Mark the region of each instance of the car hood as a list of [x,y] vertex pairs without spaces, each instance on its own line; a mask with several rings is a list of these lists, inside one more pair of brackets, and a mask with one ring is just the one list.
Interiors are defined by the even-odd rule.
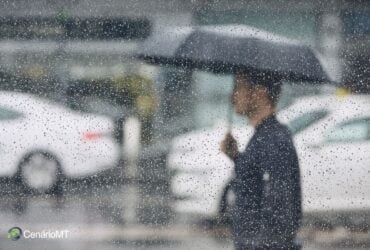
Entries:
[[[219,149],[220,143],[223,139],[228,131],[227,124],[225,123],[220,123],[212,127],[194,131],[174,138],[172,144],[171,151],[178,152],[189,152],[201,150],[206,150],[204,151]],[[243,126],[239,125],[237,126],[233,126],[231,130],[232,135],[236,138],[239,143],[239,149],[242,150],[246,145],[252,135],[254,131],[253,127],[246,125]]]
[[[212,128],[200,130],[188,133],[184,135],[174,138],[168,160],[168,164],[170,168],[175,169],[189,170],[204,169],[204,167],[209,165],[209,162],[216,163],[222,167],[233,167],[232,162],[220,150],[220,143],[225,136],[228,130],[226,124],[220,123]],[[242,151],[253,134],[254,130],[251,126],[246,125],[244,126],[234,126],[232,129],[232,134],[238,142],[239,150]]]

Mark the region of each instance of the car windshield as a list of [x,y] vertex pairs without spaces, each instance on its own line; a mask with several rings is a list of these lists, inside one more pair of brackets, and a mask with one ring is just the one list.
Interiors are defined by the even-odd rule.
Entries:
[[0,120],[11,120],[16,119],[22,117],[22,114],[14,110],[12,110],[8,108],[0,106]]
[[326,132],[325,137],[326,142],[337,143],[349,142],[347,143],[369,140],[370,138],[370,121],[369,117],[365,117],[367,118],[355,119],[345,122],[338,125],[333,128],[331,128]]
[[320,120],[327,116],[329,112],[325,110],[316,110],[318,111],[313,111],[305,113],[299,116],[288,123],[288,126],[291,131],[293,135],[301,132],[307,128],[318,122]]

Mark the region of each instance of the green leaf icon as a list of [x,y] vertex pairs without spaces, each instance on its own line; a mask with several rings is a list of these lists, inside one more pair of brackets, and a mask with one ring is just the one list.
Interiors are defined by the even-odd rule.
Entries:
[[22,234],[22,230],[18,227],[14,227],[8,230],[8,239],[10,239],[14,241],[18,240],[21,236]]

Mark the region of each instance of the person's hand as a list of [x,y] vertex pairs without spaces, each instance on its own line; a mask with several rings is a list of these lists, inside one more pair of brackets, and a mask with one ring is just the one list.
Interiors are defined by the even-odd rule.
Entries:
[[221,143],[220,148],[221,151],[226,154],[229,158],[233,160],[237,156],[238,152],[238,147],[237,142],[233,136],[229,133],[227,133],[224,139]]

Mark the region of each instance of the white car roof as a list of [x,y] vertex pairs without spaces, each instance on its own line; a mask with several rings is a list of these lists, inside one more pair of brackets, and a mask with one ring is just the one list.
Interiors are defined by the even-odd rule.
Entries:
[[317,110],[318,111],[322,110],[323,111],[336,112],[336,115],[347,115],[350,113],[366,114],[370,112],[370,95],[350,95],[344,96],[328,95],[323,96],[313,96],[301,98],[294,102],[291,106],[284,110],[278,113],[278,117],[281,122],[286,123],[290,121],[296,117],[300,115],[308,112]]
[[3,103],[8,103],[15,104],[32,101],[36,103],[40,103],[40,104],[44,103],[48,103],[48,101],[47,100],[32,94],[24,93],[20,92],[8,91],[0,91],[0,102]]
[[50,109],[62,111],[67,110],[63,106],[53,102],[45,98],[40,97],[35,95],[24,93],[15,92],[7,91],[0,91],[0,105],[13,108],[21,112],[30,114],[35,112],[39,113],[41,109],[42,110],[50,110]]

